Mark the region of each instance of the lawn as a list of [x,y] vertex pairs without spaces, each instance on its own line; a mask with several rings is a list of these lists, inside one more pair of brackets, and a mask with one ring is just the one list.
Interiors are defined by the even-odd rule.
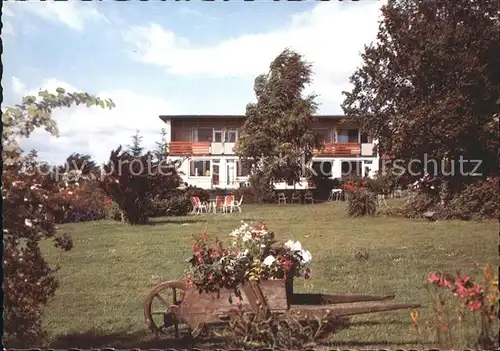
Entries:
[[[223,239],[243,220],[252,222],[262,220],[283,240],[290,238],[300,241],[313,255],[313,278],[307,281],[297,280],[296,291],[375,294],[396,293],[396,302],[416,302],[424,305],[420,312],[421,318],[429,320],[429,296],[423,286],[429,271],[436,270],[472,272],[474,263],[498,265],[497,238],[498,222],[426,221],[384,217],[353,219],[346,216],[345,203],[333,202],[314,205],[243,205],[244,214],[215,214],[174,218],[157,218],[154,225],[134,227],[119,223],[104,221],[65,225],[60,230],[71,234],[74,242],[74,250],[59,255],[50,245],[45,246],[52,264],[59,263],[62,268],[58,273],[60,288],[45,312],[45,325],[51,340],[50,347],[61,348],[73,347],[88,348],[116,347],[121,348],[184,348],[204,345],[180,345],[167,338],[157,339],[149,333],[144,322],[142,304],[149,291],[160,281],[180,279],[186,266],[185,259],[190,255],[192,234],[206,231]],[[419,336],[411,326],[408,310],[354,316],[348,326],[330,337],[331,347],[354,348],[378,347],[401,348],[427,348],[435,346],[435,336],[424,329]],[[369,256],[367,261],[360,261],[355,258],[356,251],[366,251]],[[458,325],[453,331],[460,333]]]

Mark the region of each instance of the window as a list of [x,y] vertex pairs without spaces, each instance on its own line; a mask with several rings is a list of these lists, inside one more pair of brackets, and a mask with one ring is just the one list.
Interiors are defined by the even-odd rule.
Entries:
[[202,161],[190,161],[190,176],[210,176],[210,162],[209,160],[206,160]]
[[198,128],[194,130],[194,141],[203,142],[211,142],[213,137],[213,129],[211,128]]
[[236,142],[237,138],[237,129],[228,129],[225,136],[225,142],[233,143]]
[[358,132],[359,134],[358,129],[346,129],[342,130],[338,130],[338,141],[336,142],[343,143],[348,143],[346,142],[353,143],[358,143],[359,141]]
[[326,129],[316,129],[312,131],[317,135],[320,142],[330,142],[331,140],[330,134],[330,130]]
[[219,143],[222,142],[223,131],[221,130],[214,130],[214,142],[215,142]]
[[248,168],[244,167],[242,162],[241,161],[237,161],[236,164],[237,173],[237,177],[246,177],[250,175],[250,171]]

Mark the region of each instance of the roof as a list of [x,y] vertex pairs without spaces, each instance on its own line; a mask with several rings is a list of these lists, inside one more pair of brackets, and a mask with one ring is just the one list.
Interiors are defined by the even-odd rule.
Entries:
[[[242,119],[246,118],[246,115],[160,115],[159,118],[164,121],[171,119],[202,119],[211,118],[232,119]],[[342,115],[315,115],[316,119],[317,118],[337,119],[348,118],[348,116]]]

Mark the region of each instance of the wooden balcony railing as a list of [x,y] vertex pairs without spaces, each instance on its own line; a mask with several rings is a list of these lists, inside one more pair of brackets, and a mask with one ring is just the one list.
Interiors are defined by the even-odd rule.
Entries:
[[324,147],[323,150],[314,150],[313,154],[316,156],[321,156],[342,157],[355,157],[360,155],[361,151],[361,144],[357,143],[323,143]]
[[169,155],[183,155],[187,156],[192,155],[210,155],[211,151],[211,142],[192,142],[176,141],[169,143]]

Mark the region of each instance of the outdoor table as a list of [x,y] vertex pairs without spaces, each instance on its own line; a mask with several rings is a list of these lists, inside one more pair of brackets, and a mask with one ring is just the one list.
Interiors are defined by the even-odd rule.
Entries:
[[208,202],[209,204],[209,208],[208,212],[211,212],[216,213],[217,209],[217,207],[216,198],[210,198]]

